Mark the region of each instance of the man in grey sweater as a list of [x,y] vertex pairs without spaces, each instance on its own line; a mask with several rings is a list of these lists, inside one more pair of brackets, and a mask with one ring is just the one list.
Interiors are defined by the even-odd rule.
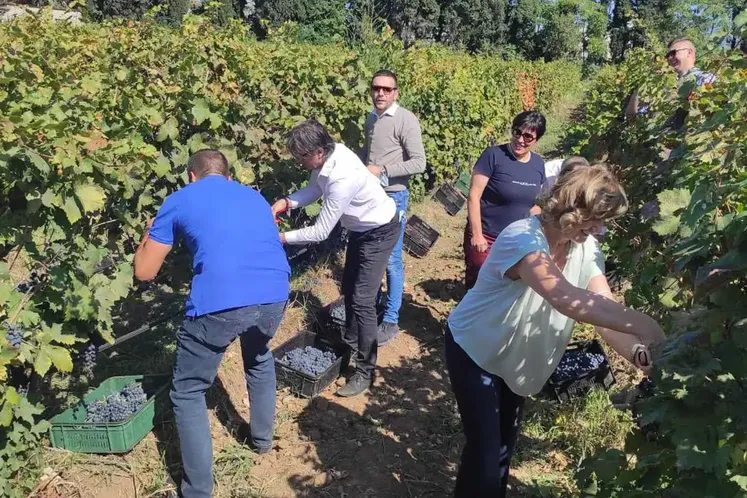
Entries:
[[371,93],[374,108],[366,120],[364,130],[364,145],[360,157],[371,173],[380,178],[381,183],[387,193],[395,202],[401,226],[398,240],[388,261],[386,272],[387,278],[387,293],[383,321],[378,330],[378,344],[383,346],[399,334],[398,323],[404,284],[404,268],[402,256],[403,240],[409,197],[409,180],[412,175],[424,172],[426,165],[425,153],[418,119],[412,112],[398,105],[396,101],[399,95],[397,77],[392,71],[382,69],[376,72],[372,78]]

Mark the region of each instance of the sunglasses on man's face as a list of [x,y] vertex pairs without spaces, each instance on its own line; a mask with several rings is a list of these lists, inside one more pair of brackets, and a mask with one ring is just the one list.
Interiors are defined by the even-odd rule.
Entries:
[[519,138],[519,137],[523,138],[524,142],[527,144],[534,142],[536,140],[536,136],[533,135],[529,133],[525,133],[518,129],[514,128],[512,131],[512,136],[513,134],[514,138]]
[[372,86],[370,91],[374,94],[379,93],[383,93],[387,95],[392,93],[393,91],[397,90],[397,87],[377,86]]
[[684,50],[688,50],[688,48],[677,48],[679,49],[675,49],[669,50],[666,54],[666,58],[670,58],[674,57],[677,53],[678,52]]

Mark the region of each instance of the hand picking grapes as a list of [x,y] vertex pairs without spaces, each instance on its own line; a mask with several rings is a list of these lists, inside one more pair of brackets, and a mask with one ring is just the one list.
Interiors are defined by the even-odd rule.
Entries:
[[452,312],[447,321],[445,343],[447,367],[463,424],[466,440],[457,479],[455,497],[460,498],[487,496],[506,497],[511,458],[515,449],[525,397],[538,394],[552,375],[567,379],[597,367],[604,357],[583,352],[565,353],[575,322],[579,321],[596,325],[599,335],[617,351],[640,368],[648,368],[651,362],[647,347],[665,339],[661,328],[651,317],[614,302],[604,272],[604,257],[595,236],[606,222],[626,213],[628,201],[621,185],[604,165],[592,165],[560,174],[553,186],[543,192],[537,200],[540,214],[511,223],[497,237],[480,271],[474,286]]

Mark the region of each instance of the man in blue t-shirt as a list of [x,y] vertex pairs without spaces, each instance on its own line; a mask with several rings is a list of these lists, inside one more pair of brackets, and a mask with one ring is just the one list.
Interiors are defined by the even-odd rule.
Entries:
[[212,443],[205,394],[214,381],[223,353],[237,336],[240,340],[250,404],[251,444],[259,454],[271,450],[275,410],[276,381],[273,357],[268,345],[283,316],[288,297],[290,270],[269,203],[255,190],[230,180],[228,160],[217,150],[202,150],[191,156],[187,167],[190,184],[167,197],[134,256],[135,275],[140,280],[150,280],[155,277],[173,245],[181,238],[193,257],[193,277],[190,295],[187,301],[187,316],[177,333],[177,348],[171,393],[181,448],[183,466],[182,495],[186,498],[206,498],[212,495]]

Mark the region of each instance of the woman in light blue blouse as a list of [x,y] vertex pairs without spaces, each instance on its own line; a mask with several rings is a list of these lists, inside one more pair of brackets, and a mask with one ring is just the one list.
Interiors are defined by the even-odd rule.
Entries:
[[624,214],[628,205],[624,191],[612,174],[600,164],[561,174],[554,186],[537,199],[542,214],[511,223],[499,235],[474,286],[449,316],[445,342],[447,366],[463,424],[466,440],[457,481],[455,497],[506,497],[509,466],[519,428],[520,416],[525,397],[539,393],[559,362],[569,342],[576,320],[593,324],[604,340],[618,352],[644,370],[649,367],[648,346],[664,339],[662,329],[651,317],[614,302],[604,274],[604,258],[594,234],[602,229],[605,222]]

